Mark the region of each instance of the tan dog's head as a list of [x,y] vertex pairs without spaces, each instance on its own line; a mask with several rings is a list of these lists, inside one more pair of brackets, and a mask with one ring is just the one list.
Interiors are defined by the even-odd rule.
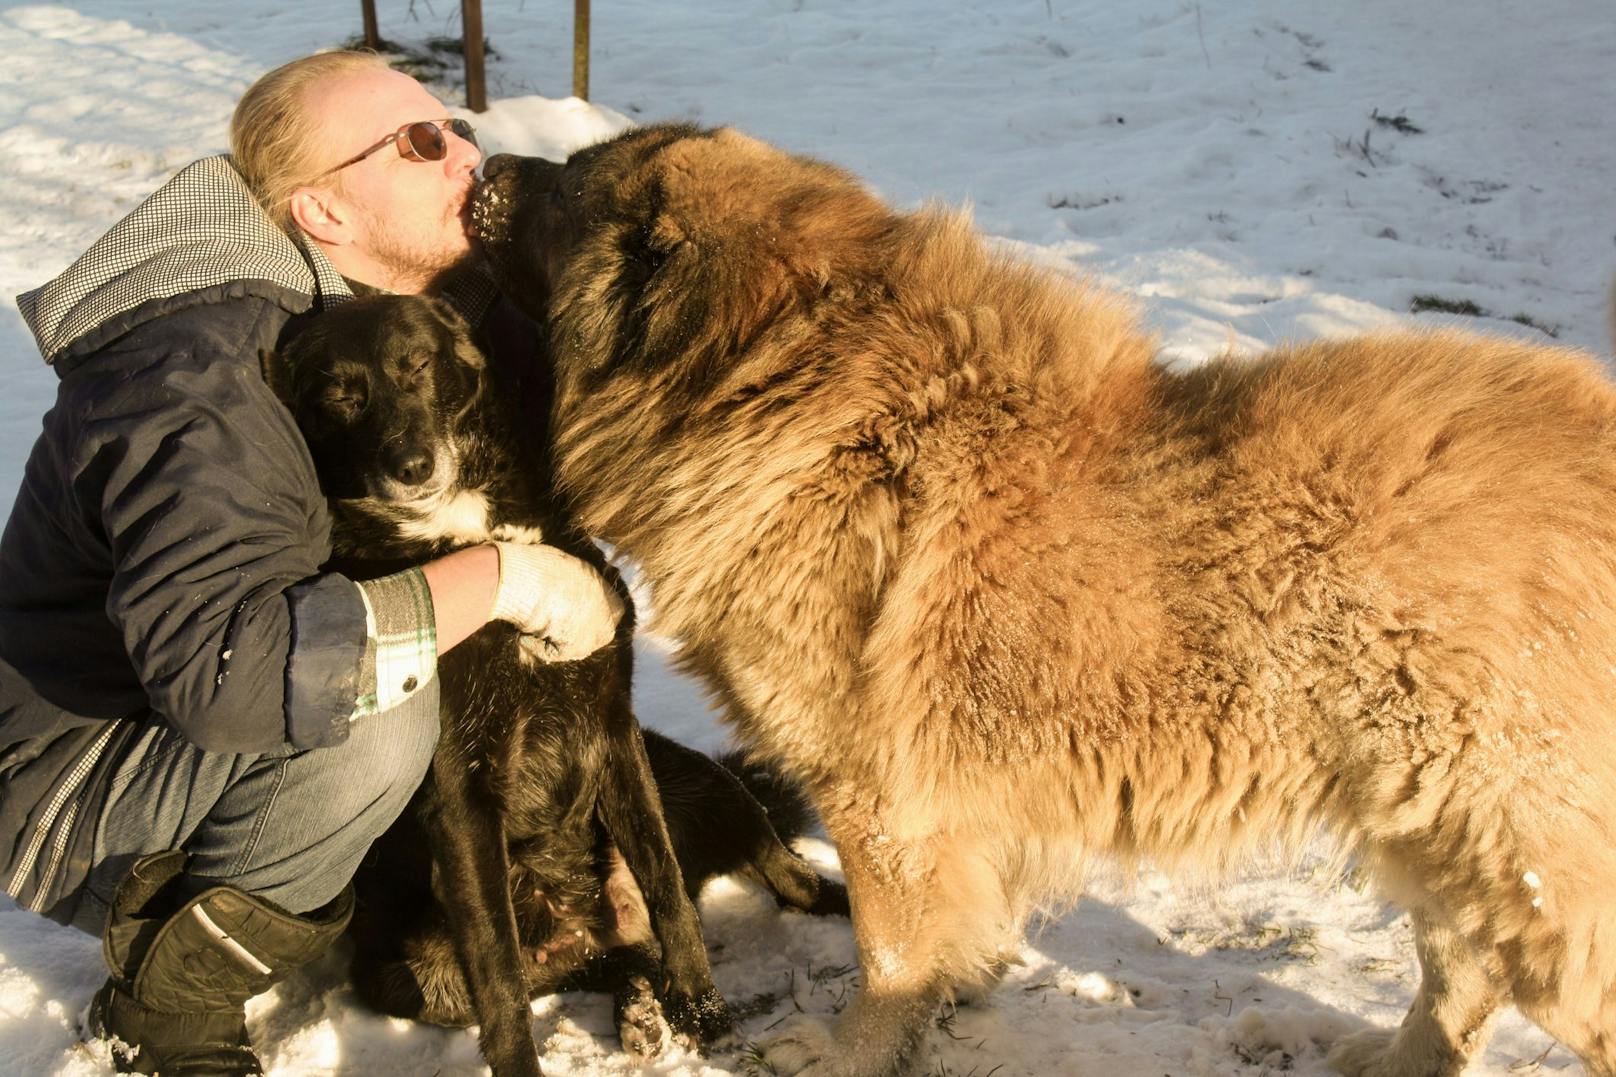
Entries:
[[[845,376],[849,403],[816,413],[815,425],[835,425],[860,394],[850,355],[827,345],[829,326],[867,323],[890,293],[894,253],[911,219],[891,211],[847,172],[815,160],[791,155],[732,130],[665,125],[640,128],[576,153],[564,164],[504,155],[490,159],[472,211],[480,241],[509,295],[548,326],[556,380],[555,433],[560,482],[576,498],[583,523],[597,534],[623,540],[613,521],[646,518],[654,474],[664,483],[712,475],[712,453],[754,467],[764,456],[786,467],[789,442],[806,458],[802,438],[767,431],[809,393]],[[709,461],[698,466],[692,456],[698,442]]]
[[705,130],[673,124],[640,128],[573,154],[565,164],[504,155],[491,158],[474,202],[473,217],[485,251],[517,303],[552,325],[558,373],[564,378],[604,379],[614,366],[652,377],[677,364],[679,376],[692,390],[734,381],[733,365],[772,324],[789,311],[806,309],[830,290],[855,288],[879,273],[882,236],[898,219],[848,173],[818,161],[791,155],[730,129]]

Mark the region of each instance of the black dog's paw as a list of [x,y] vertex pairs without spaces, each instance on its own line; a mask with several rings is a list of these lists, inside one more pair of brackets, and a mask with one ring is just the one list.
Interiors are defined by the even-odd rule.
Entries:
[[663,1012],[677,1040],[688,1049],[703,1050],[713,1047],[726,1037],[733,1035],[734,1029],[733,1019],[726,1002],[716,988],[710,987],[697,996],[668,991],[663,1000]]
[[631,977],[615,1001],[614,1010],[622,1047],[628,1053],[641,1059],[651,1059],[660,1054],[664,1046],[665,1028],[662,1009],[648,979],[637,975]]

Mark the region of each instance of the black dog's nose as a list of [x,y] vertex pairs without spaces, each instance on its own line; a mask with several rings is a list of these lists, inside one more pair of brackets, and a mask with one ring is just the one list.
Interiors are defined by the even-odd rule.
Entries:
[[485,180],[493,180],[497,174],[512,165],[516,159],[512,154],[498,154],[485,160],[483,164],[482,174]]
[[434,468],[433,456],[422,448],[399,450],[391,453],[386,461],[387,470],[395,480],[409,486],[417,486],[427,481],[432,475]]
[[485,182],[492,181],[505,173],[517,173],[520,169],[520,180],[524,185],[531,184],[538,188],[547,188],[556,184],[564,167],[562,163],[539,157],[528,157],[511,154],[498,154],[484,161],[482,173]]

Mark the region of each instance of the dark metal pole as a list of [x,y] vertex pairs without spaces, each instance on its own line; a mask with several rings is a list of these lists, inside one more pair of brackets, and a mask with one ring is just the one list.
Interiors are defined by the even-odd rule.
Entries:
[[582,100],[588,100],[589,84],[590,0],[575,0],[574,48],[573,53],[573,95]]
[[375,0],[362,0],[362,13],[364,40],[366,47],[379,51],[381,47],[375,4]]
[[481,0],[462,0],[463,38],[467,92],[467,107],[474,112],[486,112],[487,106],[484,58],[484,39]]

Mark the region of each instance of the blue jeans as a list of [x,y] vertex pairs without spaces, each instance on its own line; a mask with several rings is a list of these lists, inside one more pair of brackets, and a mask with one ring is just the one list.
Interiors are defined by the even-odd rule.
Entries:
[[94,863],[74,925],[99,936],[117,886],[137,858],[152,853],[181,847],[190,854],[187,872],[269,900],[294,913],[312,912],[335,897],[352,877],[369,846],[400,814],[426,774],[439,733],[437,678],[395,709],[357,720],[343,745],[249,755],[206,752],[192,745],[159,718],[148,719],[117,762],[94,839]]

